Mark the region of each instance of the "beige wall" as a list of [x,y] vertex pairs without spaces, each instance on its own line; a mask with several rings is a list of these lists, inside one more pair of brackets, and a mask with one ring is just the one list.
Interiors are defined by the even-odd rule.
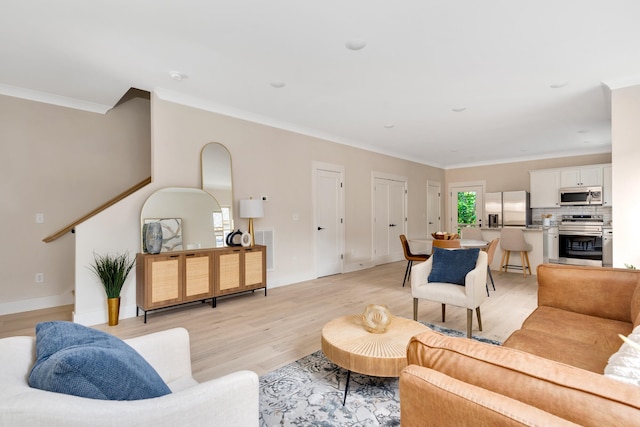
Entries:
[[613,210],[614,242],[613,247],[614,267],[624,267],[626,263],[640,268],[640,252],[637,247],[640,239],[640,164],[640,85],[612,90],[612,143],[613,153],[612,160]]
[[[0,200],[0,216],[3,222],[3,243],[0,248],[0,314],[60,305],[72,302],[72,291],[75,285],[74,270],[75,237],[70,233],[47,245],[42,240],[150,175],[150,121],[149,102],[141,99],[130,101],[102,115],[0,95]],[[43,213],[45,221],[42,225],[35,222],[35,213]],[[44,283],[35,283],[35,273],[44,273]]]

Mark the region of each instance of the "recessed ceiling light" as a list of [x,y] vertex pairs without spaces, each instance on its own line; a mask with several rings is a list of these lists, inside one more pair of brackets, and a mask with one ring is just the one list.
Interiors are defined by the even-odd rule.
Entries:
[[552,88],[556,89],[566,87],[568,84],[568,82],[566,81],[563,82],[553,83],[550,85],[550,88]]
[[466,110],[466,107],[455,107],[451,109],[453,110],[451,111],[458,112],[462,112]]
[[274,81],[270,83],[271,86],[275,88],[282,88],[286,86],[286,83],[283,81]]
[[577,133],[581,134],[585,134],[589,132],[589,130],[581,129],[582,130],[578,130]]
[[169,71],[169,76],[173,79],[177,81],[180,81],[189,77],[185,74],[175,71],[171,71],[170,73]]
[[384,128],[389,129],[391,129],[395,127],[395,125],[393,124],[386,124],[385,123]]
[[363,49],[366,45],[366,41],[362,39],[350,39],[352,40],[348,40],[345,44],[346,48],[350,49],[355,51]]

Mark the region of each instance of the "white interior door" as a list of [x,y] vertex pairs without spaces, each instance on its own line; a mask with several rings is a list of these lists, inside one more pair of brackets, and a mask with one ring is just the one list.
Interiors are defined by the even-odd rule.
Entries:
[[374,263],[379,264],[401,260],[404,256],[399,237],[400,234],[406,234],[406,181],[378,178],[374,178],[374,216],[373,221],[374,233]]
[[427,230],[428,236],[439,231],[442,231],[441,226],[441,187],[439,183],[428,182],[427,207]]
[[342,171],[315,169],[315,176],[315,230],[316,236],[315,240],[316,276],[320,277],[342,273],[343,269],[343,230]]
[[[484,188],[482,185],[473,185],[471,186],[454,186],[450,187],[450,228],[449,232],[455,232],[459,233],[461,228],[469,226],[481,227],[484,209],[484,204],[483,200]],[[474,203],[459,204],[460,199],[466,199]],[[465,206],[472,208],[466,212],[464,210]]]

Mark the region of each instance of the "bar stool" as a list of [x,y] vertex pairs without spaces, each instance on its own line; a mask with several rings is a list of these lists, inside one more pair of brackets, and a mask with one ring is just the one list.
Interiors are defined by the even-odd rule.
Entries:
[[[525,278],[528,270],[531,276],[531,273],[528,252],[532,250],[532,245],[526,242],[524,238],[524,234],[522,229],[506,227],[502,229],[500,239],[500,246],[502,250],[501,271],[504,267],[504,271],[507,272],[509,267],[522,269]],[[510,252],[520,252],[521,260],[521,266],[509,265]]]

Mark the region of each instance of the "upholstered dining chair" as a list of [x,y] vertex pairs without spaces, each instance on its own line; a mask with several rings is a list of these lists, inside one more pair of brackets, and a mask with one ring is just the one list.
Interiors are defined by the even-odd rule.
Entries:
[[405,258],[407,261],[407,266],[405,272],[403,283],[403,288],[407,280],[410,276],[413,263],[413,261],[422,262],[428,259],[430,255],[428,254],[414,254],[412,253],[406,237],[403,233],[399,236],[402,244],[403,249]]
[[449,240],[439,239],[434,239],[432,242],[432,254],[433,252],[435,247],[439,248],[450,249],[456,249],[461,247],[460,243],[460,239],[453,239]]
[[417,322],[418,316],[418,300],[423,299],[440,303],[442,307],[442,321],[445,321],[446,308],[447,304],[467,309],[467,336],[472,337],[473,310],[476,310],[479,330],[482,330],[480,306],[487,297],[485,290],[487,274],[487,253],[478,249],[463,249],[451,250],[435,248],[431,257],[423,263],[417,265],[412,268],[411,287],[413,302],[413,317]]

